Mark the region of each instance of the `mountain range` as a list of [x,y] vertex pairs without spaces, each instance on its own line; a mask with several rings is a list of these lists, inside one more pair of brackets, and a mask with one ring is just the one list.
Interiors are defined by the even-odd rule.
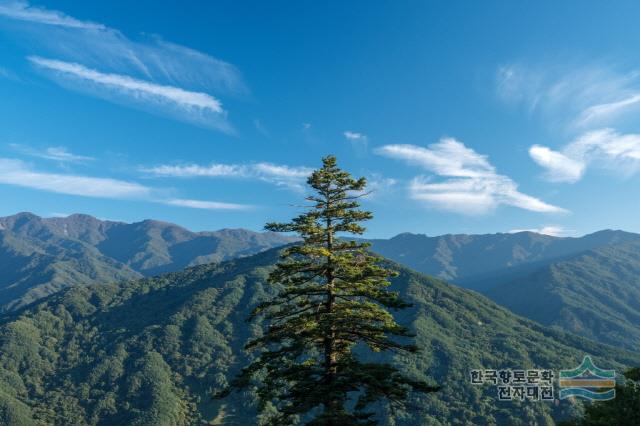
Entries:
[[254,254],[260,251],[291,242],[292,238],[269,232],[260,233],[241,229],[224,229],[212,232],[192,232],[173,224],[152,220],[129,224],[121,222],[99,220],[88,215],[76,214],[66,217],[42,218],[30,213],[21,213],[11,216],[0,218],[0,310],[13,309],[32,302],[68,286],[102,283],[138,278],[183,269],[190,266]]
[[[389,239],[370,239],[373,251],[410,268],[481,293],[514,312],[545,325],[562,329],[591,339],[637,351],[640,346],[640,235],[623,231],[605,230],[577,238],[562,238],[528,232],[475,235],[447,235],[432,237],[419,234],[404,233]],[[152,276],[210,262],[217,262],[254,254],[296,240],[276,233],[261,233],[240,229],[226,229],[210,232],[192,232],[173,224],[151,220],[131,224],[100,220],[87,215],[77,214],[62,218],[41,218],[28,212],[0,218],[0,310],[17,309],[70,286],[107,283]]]
[[636,351],[640,350],[640,235],[622,231],[604,230],[578,238],[560,238],[528,232],[509,234],[475,235],[447,235],[436,237],[412,234],[402,234],[388,240],[371,240],[373,250],[387,257],[419,271],[446,279],[463,287],[481,292],[496,302],[516,313],[548,326],[553,326],[592,339]]
[[[188,268],[183,271],[130,281],[68,287],[36,303],[0,315],[0,422],[13,425],[55,424],[76,425],[98,425],[117,424],[158,426],[204,424],[257,425],[255,397],[251,392],[236,393],[224,400],[214,400],[210,395],[224,387],[250,356],[242,348],[246,340],[260,332],[260,324],[244,322],[253,306],[273,294],[273,287],[265,282],[269,271],[279,256],[276,248],[252,256]],[[414,356],[384,356],[409,375],[441,385],[443,390],[411,401],[411,410],[390,413],[383,407],[379,407],[380,424],[401,426],[458,424],[501,425],[550,425],[577,412],[579,404],[566,400],[556,403],[509,402],[497,403],[495,386],[470,384],[469,369],[536,368],[557,370],[577,366],[585,354],[591,354],[598,366],[620,370],[631,365],[640,365],[640,355],[537,324],[514,314],[480,294],[413,271],[390,261],[386,265],[401,272],[390,287],[414,306],[395,314],[397,320],[415,332],[415,343],[423,350]],[[360,353],[365,358],[381,357],[371,353]]]
[[515,268],[508,274],[497,274],[493,277],[483,277],[482,282],[491,281],[492,286],[484,292],[487,296],[516,313],[534,320],[544,325],[552,326],[605,343],[638,351],[640,347],[640,240],[621,244],[603,246],[530,267]]
[[[423,234],[403,233],[389,239],[375,239],[369,240],[372,250],[386,257],[413,269],[466,287],[482,290],[487,288],[473,286],[479,284],[481,276],[492,276],[497,273],[503,273],[513,267],[554,259],[596,248],[635,241],[640,243],[640,235],[622,231],[604,230],[577,238],[569,237],[558,237],[529,232],[485,234],[476,235],[462,234],[452,234],[430,237]],[[491,283],[484,283],[490,287]]]

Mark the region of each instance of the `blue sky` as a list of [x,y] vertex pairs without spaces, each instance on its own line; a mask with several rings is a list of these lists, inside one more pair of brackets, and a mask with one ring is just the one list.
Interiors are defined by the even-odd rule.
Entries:
[[639,6],[634,2],[445,2],[237,2],[84,2],[66,1],[35,3],[0,1],[0,216],[28,210],[47,217],[80,212],[111,220],[134,221],[150,218],[170,221],[194,230],[240,227],[259,230],[266,221],[285,220],[296,213],[304,192],[304,178],[324,154],[336,154],[343,168],[368,178],[374,193],[363,202],[376,216],[368,225],[370,237],[387,237],[406,231],[430,234],[503,232],[530,229],[558,235],[579,235],[608,227],[640,232],[638,217],[640,189],[640,59],[637,52]]

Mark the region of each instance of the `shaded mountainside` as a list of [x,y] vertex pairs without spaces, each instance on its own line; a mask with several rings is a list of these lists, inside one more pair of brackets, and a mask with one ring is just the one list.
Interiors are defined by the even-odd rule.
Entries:
[[251,255],[267,249],[288,243],[292,239],[273,233],[259,233],[241,229],[227,229],[211,232],[191,232],[181,227],[168,223],[150,220],[132,224],[99,220],[90,216],[77,214],[62,218],[41,218],[29,213],[21,213],[13,216],[0,218],[0,309],[10,309],[25,305],[65,287],[82,284],[101,283],[154,275],[161,273],[180,270],[186,267],[206,263],[227,260],[234,257]]
[[598,341],[636,351],[640,351],[640,235],[626,232],[605,230],[578,238],[559,238],[527,232],[510,234],[474,235],[448,235],[430,238],[423,235],[401,234],[389,240],[373,240],[372,249],[414,269],[448,279],[463,287],[478,291],[512,311],[547,326],[553,326]]
[[635,241],[640,242],[640,235],[621,231],[604,230],[578,238],[561,238],[529,232],[489,234],[479,235],[447,235],[432,237],[420,234],[404,233],[390,239],[379,239],[369,240],[372,244],[372,250],[388,258],[420,272],[426,273],[467,287],[465,279],[526,264],[569,255],[603,246]]
[[[181,425],[202,424],[257,425],[252,393],[233,394],[225,401],[214,401],[209,395],[223,387],[239,368],[247,363],[247,355],[242,348],[247,339],[260,333],[260,326],[244,322],[251,308],[274,291],[265,281],[271,266],[277,259],[277,248],[249,257],[193,267],[181,272],[115,284],[80,286],[61,291],[36,304],[0,317],[0,423],[16,425]],[[393,361],[409,375],[439,383],[444,389],[412,402],[416,411],[395,413],[395,421],[383,420],[384,425],[468,424],[543,425],[575,412],[576,407],[565,401],[557,405],[540,402],[497,402],[495,388],[469,385],[469,368],[572,368],[588,353],[600,367],[621,369],[630,365],[640,365],[640,356],[542,326],[515,315],[478,294],[394,265],[401,273],[390,286],[415,306],[396,314],[398,320],[416,331],[416,343],[423,350],[416,356],[394,356]]]
[[519,314],[539,322],[544,325],[560,327],[564,330],[602,342],[636,351],[640,351],[640,242],[602,247],[541,265],[529,270],[503,276],[485,277],[479,287],[488,287],[489,281],[493,286],[484,293],[498,303]]

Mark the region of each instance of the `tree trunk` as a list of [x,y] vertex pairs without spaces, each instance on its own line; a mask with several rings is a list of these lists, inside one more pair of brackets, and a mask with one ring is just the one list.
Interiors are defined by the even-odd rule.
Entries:
[[[327,289],[325,308],[327,314],[332,315],[335,301],[334,287],[335,281],[334,272],[334,268],[331,257],[333,248],[333,233],[331,219],[327,214],[326,222],[327,242],[327,247],[329,254],[327,257],[327,273],[326,271]],[[327,383],[330,387],[334,383],[337,371],[337,356],[335,348],[335,331],[334,326],[331,322],[324,340],[324,350],[325,374]],[[333,392],[328,392],[325,405],[325,409],[330,416],[334,415],[339,409],[339,401],[336,397]],[[328,425],[334,426],[334,421],[330,418]],[[330,209],[330,203],[328,198],[326,208]]]

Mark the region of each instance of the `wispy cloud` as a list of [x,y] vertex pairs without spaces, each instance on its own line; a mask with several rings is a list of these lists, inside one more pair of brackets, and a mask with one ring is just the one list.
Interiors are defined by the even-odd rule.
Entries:
[[42,69],[50,72],[50,76],[60,83],[70,88],[87,93],[113,101],[128,104],[149,112],[173,116],[192,123],[225,131],[232,131],[226,120],[226,113],[223,109],[220,101],[205,93],[188,91],[177,87],[160,85],[136,79],[125,75],[113,74],[106,74],[83,66],[83,65],[38,57],[29,57],[30,61]]
[[364,134],[348,130],[342,133],[347,140],[354,141],[359,141],[366,142],[368,138]]
[[165,191],[150,187],[134,182],[108,178],[46,172],[35,170],[23,161],[7,158],[0,158],[0,184],[4,184],[62,194],[86,197],[115,199],[138,200],[185,207],[216,210],[221,209],[238,209],[251,208],[247,205],[219,202],[171,198],[161,195]]
[[343,133],[344,137],[348,140],[357,155],[362,156],[368,151],[368,138],[365,134],[348,130]]
[[628,117],[630,113],[640,112],[640,70],[621,71],[610,64],[601,63],[561,65],[556,62],[541,64],[515,63],[500,67],[497,74],[497,93],[504,101],[525,106],[529,112],[541,114],[545,121],[578,130],[584,130],[594,126],[609,126],[614,125]]
[[19,160],[0,158],[0,183],[64,194],[103,198],[149,198],[152,194],[151,189],[137,183],[113,179],[92,177],[76,175],[41,172],[33,170],[25,163]]
[[75,63],[70,63],[57,60],[47,59],[31,55],[28,60],[39,66],[66,74],[112,88],[116,90],[131,91],[133,96],[150,97],[157,97],[183,106],[188,108],[203,109],[216,113],[224,113],[221,103],[216,99],[206,93],[192,92],[170,86],[163,86],[132,78],[128,76],[115,74],[107,74],[96,71]]
[[199,177],[224,177],[257,179],[277,185],[300,191],[304,188],[304,184],[312,169],[305,167],[295,167],[262,162],[253,164],[212,164],[205,166],[195,164],[179,165],[162,165],[149,168],[142,168],[141,171],[160,177],[176,177],[180,178]]
[[413,145],[387,145],[377,149],[375,153],[392,158],[399,159],[420,167],[446,179],[435,182],[433,177],[417,176],[410,182],[409,189],[412,199],[426,202],[439,208],[465,214],[484,214],[501,205],[508,205],[531,211],[547,213],[566,212],[562,208],[549,204],[537,198],[519,192],[517,184],[509,177],[498,174],[485,156],[477,153],[460,142],[451,138],[444,138],[440,142],[430,145],[426,148]]
[[41,70],[65,87],[125,105],[206,127],[228,132],[232,130],[218,98],[210,94],[241,95],[248,91],[238,70],[232,65],[190,48],[167,42],[156,36],[147,37],[141,41],[132,41],[119,31],[98,23],[79,20],[58,11],[31,6],[26,2],[4,2],[0,2],[0,27],[20,36],[17,41],[29,40],[24,46],[30,52],[35,48],[50,60],[37,55],[28,58]]
[[8,1],[0,4],[0,14],[10,18],[22,21],[78,29],[103,30],[107,29],[103,25],[90,22],[84,22],[73,18],[57,11],[53,11],[29,5],[26,1]]
[[228,94],[245,94],[248,90],[238,70],[232,65],[196,50],[162,40],[159,36],[151,36],[139,41],[132,40],[119,31],[99,23],[79,20],[58,11],[31,6],[25,1],[1,2],[0,17],[7,17],[7,23],[18,20],[20,25],[7,26],[8,31],[28,35],[28,49],[37,48],[68,62],[78,62],[86,66],[154,81],[159,83],[185,87],[190,90],[212,91]]
[[254,119],[254,125],[257,131],[264,136],[268,138],[270,137],[270,133],[269,132],[260,119]]
[[303,167],[295,167],[283,165],[279,165],[268,163],[258,163],[250,167],[254,170],[253,171],[261,180],[275,184],[279,186],[285,186],[293,189],[302,190],[304,186],[304,183],[313,170],[311,168]]
[[384,197],[389,194],[391,189],[397,186],[399,182],[397,179],[385,177],[378,173],[371,173],[367,178],[367,184],[365,190],[358,192],[363,195],[368,200],[377,200]]
[[228,203],[208,201],[197,200],[189,199],[171,199],[163,202],[164,204],[176,206],[193,208],[197,209],[218,210],[244,210],[251,209],[253,206],[242,204]]
[[640,91],[618,100],[594,105],[587,108],[581,113],[577,123],[584,125],[592,123],[600,124],[604,122],[608,122],[627,112],[629,112],[638,106],[640,102]]
[[27,146],[19,144],[8,144],[12,149],[24,155],[51,160],[62,162],[81,163],[96,160],[92,157],[74,154],[68,151],[68,149],[64,147],[50,147],[43,149],[37,149]]
[[584,162],[580,159],[573,159],[560,152],[554,151],[550,148],[538,145],[534,145],[529,148],[529,153],[532,159],[541,166],[545,168],[547,172],[545,176],[549,181],[558,182],[575,182],[581,179],[586,166]]
[[163,165],[147,168],[142,168],[141,171],[162,177],[177,177],[181,178],[198,177],[246,177],[247,173],[246,166],[240,165],[214,164],[208,166],[204,166],[193,164],[188,165]]
[[529,152],[533,160],[547,170],[546,176],[548,180],[572,183],[579,181],[588,167],[594,167],[606,170],[613,173],[628,176],[638,173],[640,169],[640,134],[620,134],[612,129],[601,129],[593,131],[586,132],[564,147],[559,151],[555,151],[547,147],[534,145]]
[[546,235],[557,237],[563,237],[568,236],[575,235],[575,231],[566,229],[564,227],[557,225],[548,225],[539,228],[521,229],[514,229],[507,232],[511,233],[530,232]]
[[526,105],[530,111],[541,114],[545,119],[565,127],[573,140],[558,149],[535,143],[529,149],[530,157],[545,170],[544,178],[548,181],[574,183],[580,181],[589,168],[600,168],[616,174],[632,175],[640,171],[640,134],[618,132],[613,126],[627,126],[640,112],[640,70],[629,68],[625,71],[610,64],[593,63],[574,66],[558,65],[534,66],[530,64],[512,64],[501,68],[498,72],[497,90],[501,97],[507,101]]

